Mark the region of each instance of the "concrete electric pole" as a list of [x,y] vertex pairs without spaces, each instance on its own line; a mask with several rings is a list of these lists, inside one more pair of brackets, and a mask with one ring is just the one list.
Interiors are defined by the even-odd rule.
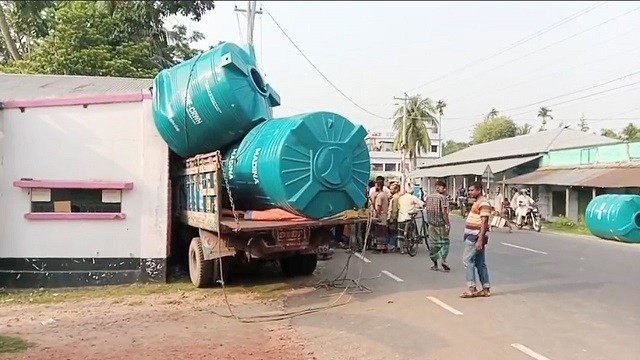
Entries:
[[247,19],[247,44],[253,44],[253,37],[255,21],[255,14],[262,14],[262,10],[257,10],[257,6],[256,1],[248,1],[247,9],[239,9],[236,5],[235,11],[237,12],[246,13]]
[[406,169],[407,165],[406,161],[407,143],[407,130],[406,132],[407,124],[407,107],[408,95],[405,93],[403,98],[394,97],[395,100],[403,100],[403,114],[401,132],[402,130],[402,136],[401,151],[402,149],[401,158],[401,192],[405,192],[407,184],[407,173]]

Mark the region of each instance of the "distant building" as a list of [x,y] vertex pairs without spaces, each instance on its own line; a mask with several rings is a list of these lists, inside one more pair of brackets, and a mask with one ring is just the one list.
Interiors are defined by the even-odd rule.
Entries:
[[[454,189],[461,185],[467,187],[472,181],[482,181],[491,192],[498,186],[502,187],[505,194],[506,184],[518,183],[524,185],[540,182],[520,180],[516,177],[533,172],[545,165],[541,162],[546,154],[565,149],[577,149],[597,147],[620,142],[617,140],[568,128],[559,128],[475,145],[432,161],[409,174],[410,178],[422,183],[423,188],[430,188],[436,179],[442,179],[448,183],[448,192],[453,195]],[[541,212],[544,217],[549,217],[554,212],[544,204],[545,199],[541,199]],[[541,187],[533,186],[531,195],[537,199],[540,195]],[[548,183],[544,185],[554,185]]]
[[[371,162],[371,177],[382,176],[390,180],[399,180],[401,176],[402,166],[401,162],[402,156],[401,152],[392,150],[396,132],[370,131],[366,139],[367,144],[370,152]],[[417,159],[417,166],[420,167],[426,164],[431,160],[438,159],[440,151],[440,144],[437,132],[431,130],[430,134],[431,144],[429,151],[422,153]],[[406,167],[408,172],[413,171],[411,167],[411,160],[407,157],[407,162]]]

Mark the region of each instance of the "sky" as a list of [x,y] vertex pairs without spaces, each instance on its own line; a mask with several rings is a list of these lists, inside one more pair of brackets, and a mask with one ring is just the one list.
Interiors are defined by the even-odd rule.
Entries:
[[[541,106],[551,107],[554,118],[548,127],[557,127],[562,123],[576,128],[583,113],[592,131],[599,132],[601,128],[620,129],[640,116],[640,3],[636,2],[369,2],[347,2],[267,1],[259,3],[264,13],[256,17],[254,41],[259,66],[270,84],[281,95],[282,105],[273,110],[276,116],[323,110],[337,113],[372,130],[392,131],[392,115],[399,102],[393,98],[417,94],[448,103],[442,122],[443,140],[467,141],[476,123],[494,107],[520,124],[529,123],[536,129],[541,125],[537,113]],[[233,8],[247,8],[247,2],[217,1],[215,10],[207,13],[199,23],[178,17],[169,19],[201,32],[207,37],[195,46],[204,48],[222,41],[246,44],[246,17]],[[339,90],[331,86],[312,66],[288,39],[287,34],[306,56]]]

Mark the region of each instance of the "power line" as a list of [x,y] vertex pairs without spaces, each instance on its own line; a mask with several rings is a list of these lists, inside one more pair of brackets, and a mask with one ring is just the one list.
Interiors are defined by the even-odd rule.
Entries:
[[553,24],[534,33],[518,41],[495,53],[488,56],[472,62],[443,75],[406,91],[411,92],[438,81],[471,67],[484,62],[502,54],[536,38],[585,14],[605,4],[607,2],[602,2],[597,4],[592,5],[569,16],[557,23]]
[[283,34],[298,51],[306,60],[327,83],[331,86],[347,100],[355,106],[368,114],[381,119],[390,120],[391,118],[387,116],[387,117],[376,114],[363,107],[356,102],[350,97],[347,95],[332,82],[308,57],[280,25],[275,19],[271,13],[265,8],[264,10],[271,19]]
[[552,97],[525,105],[506,109],[501,111],[510,111],[522,109],[541,104],[545,103],[545,102],[572,95],[582,92],[594,89],[595,88],[609,84],[617,81],[622,80],[634,75],[640,74],[640,70],[633,72],[619,77],[605,82],[581,89],[567,93]]
[[[554,46],[558,45],[583,34],[627,15],[636,11],[640,10],[640,7],[638,7],[619,15],[604,21],[572,35],[538,49],[534,50],[514,59],[501,64],[488,70],[478,73],[474,76],[465,79],[462,81],[467,81],[492,72],[500,69],[506,66],[518,61],[529,57],[534,54],[548,49]],[[439,91],[447,86],[443,86],[433,91]]]

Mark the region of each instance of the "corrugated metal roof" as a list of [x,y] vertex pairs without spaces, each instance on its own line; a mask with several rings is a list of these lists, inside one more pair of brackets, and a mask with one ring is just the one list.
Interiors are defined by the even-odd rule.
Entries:
[[640,187],[640,164],[629,164],[625,166],[609,167],[595,167],[565,168],[561,169],[555,168],[539,169],[533,172],[509,179],[504,181],[505,184],[530,185],[549,185],[572,186],[606,188]]
[[538,159],[541,155],[534,155],[536,156],[519,157],[489,161],[484,161],[480,162],[446,166],[435,167],[431,168],[419,169],[410,174],[409,176],[414,178],[435,177],[443,177],[461,175],[483,175],[488,167],[490,168],[492,173],[499,173],[522,164]]
[[0,102],[19,99],[23,100],[81,95],[127,93],[149,89],[153,84],[153,79],[109,77],[76,76],[52,75],[0,74]]
[[528,155],[541,154],[551,150],[593,145],[621,142],[617,140],[568,128],[554,129],[480,144],[469,147],[449,155],[443,157],[427,165],[429,167],[442,166],[450,164],[463,163],[474,161],[481,159],[493,159]]

